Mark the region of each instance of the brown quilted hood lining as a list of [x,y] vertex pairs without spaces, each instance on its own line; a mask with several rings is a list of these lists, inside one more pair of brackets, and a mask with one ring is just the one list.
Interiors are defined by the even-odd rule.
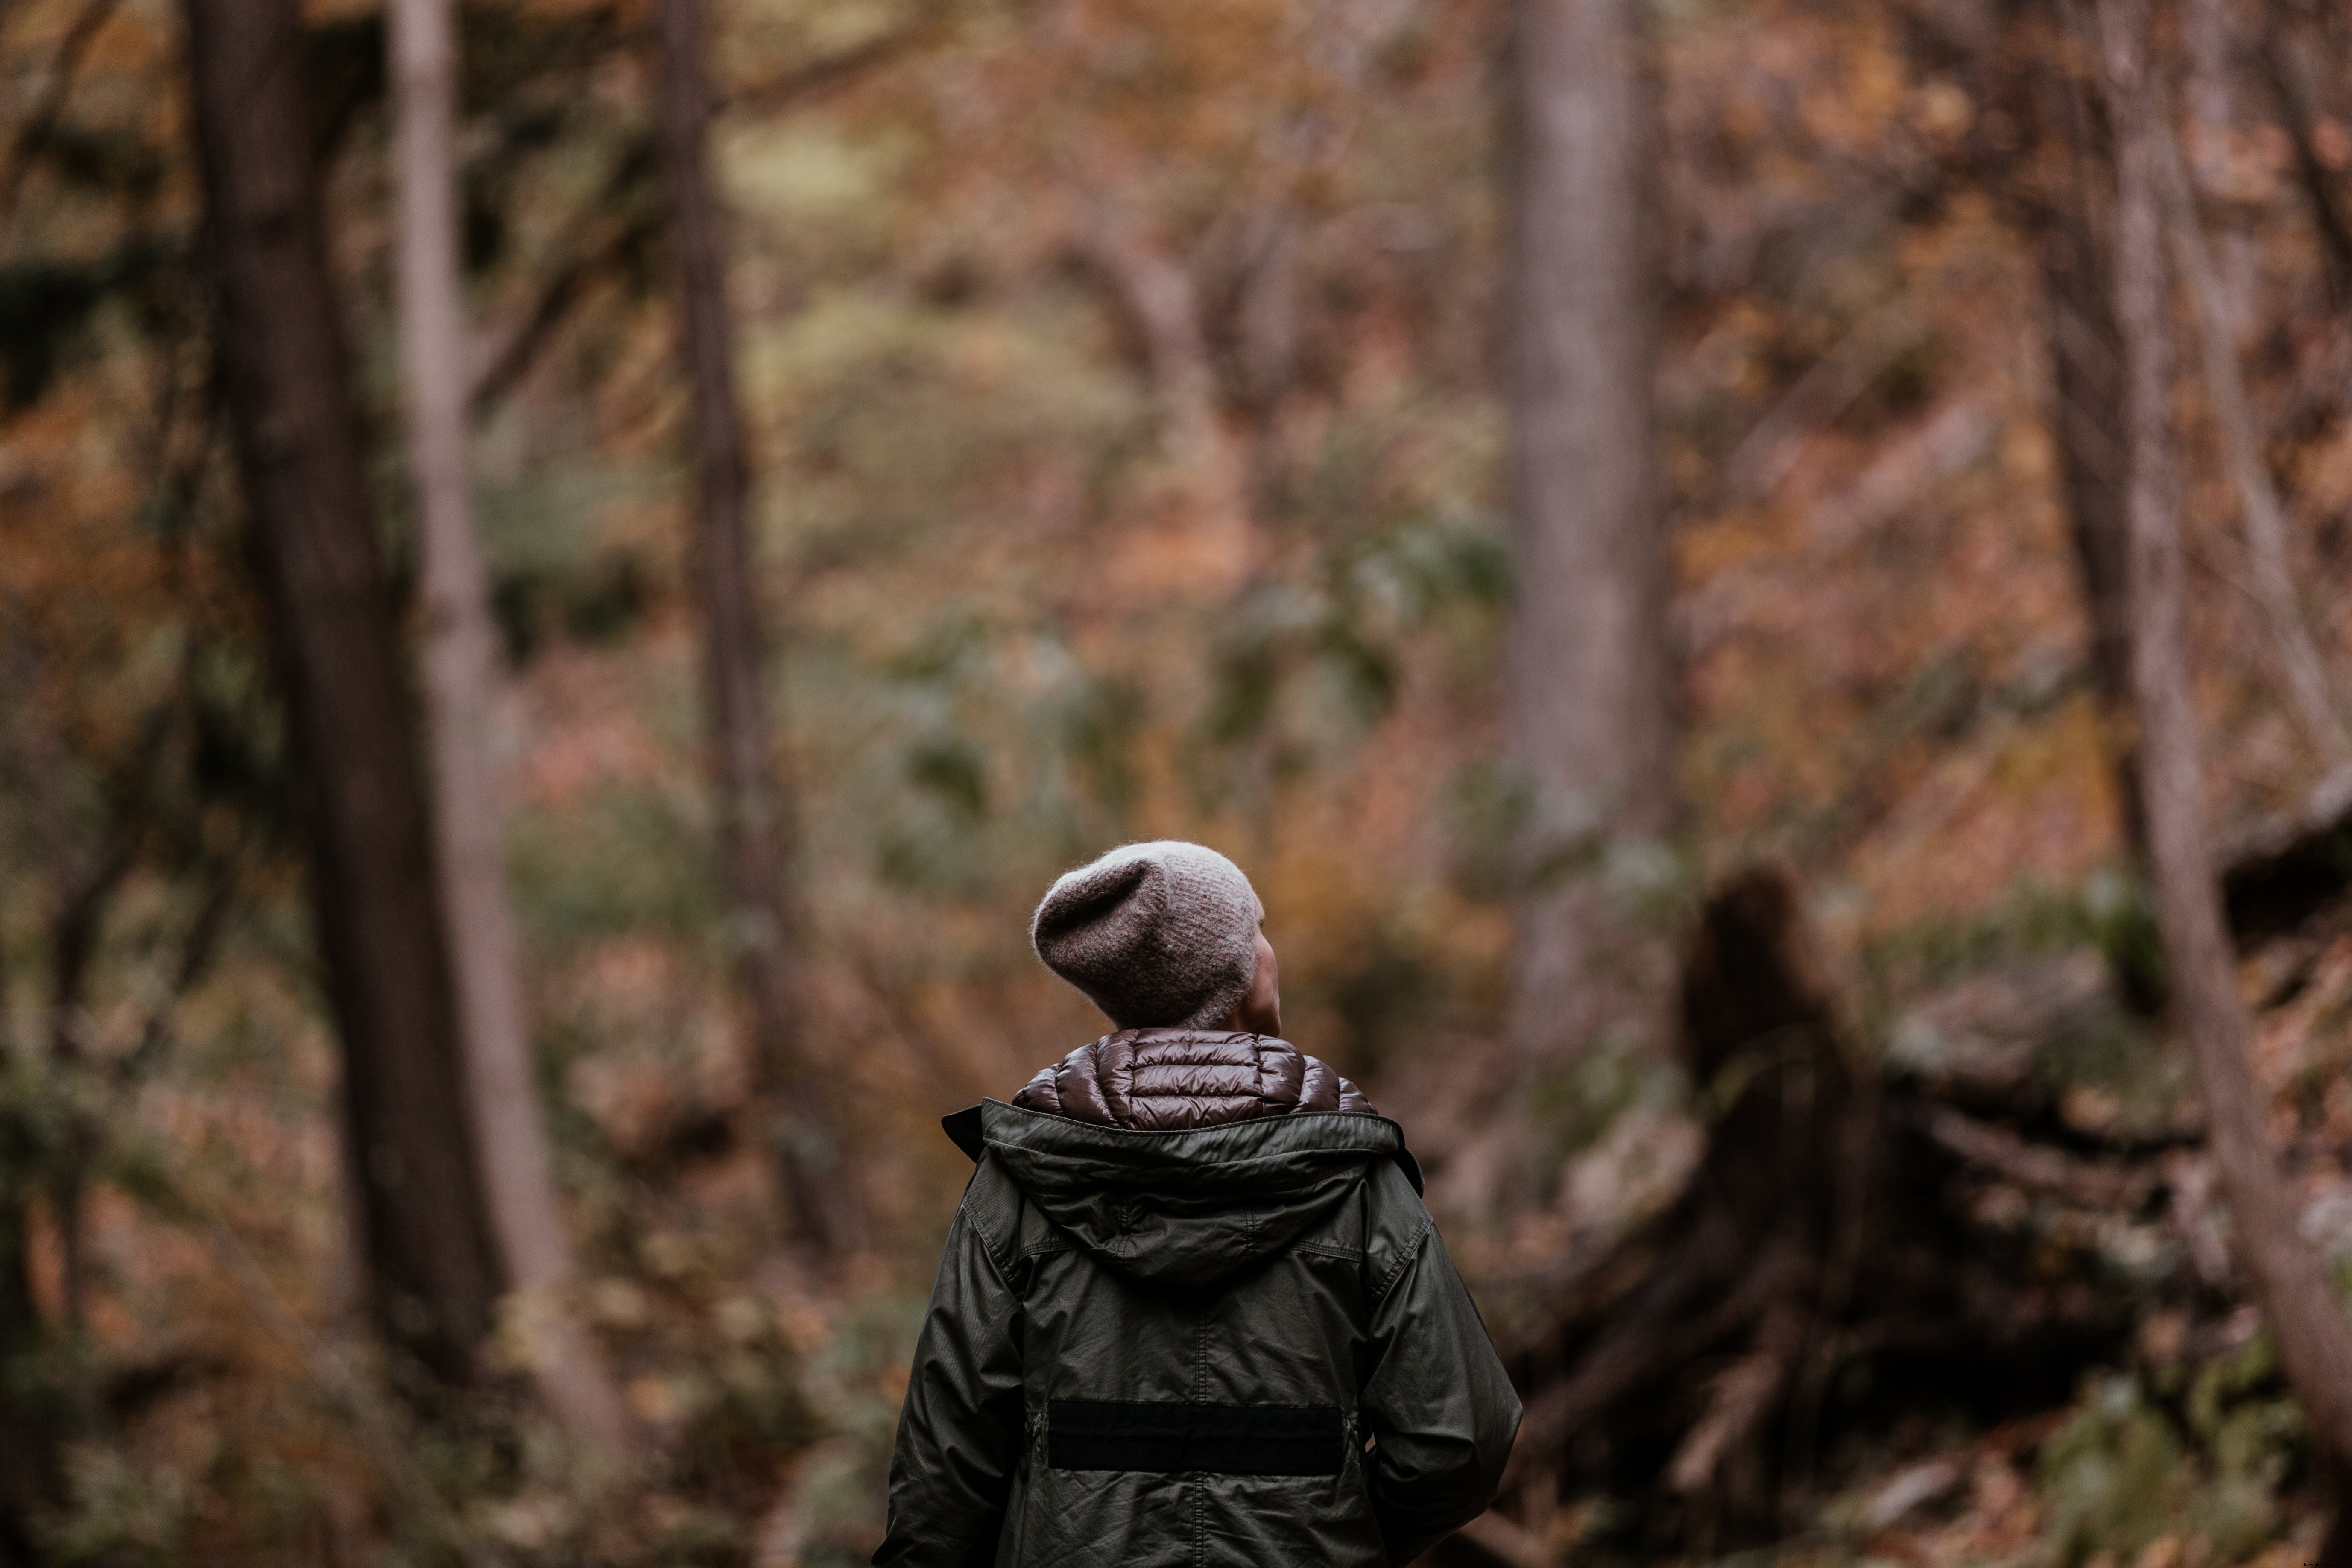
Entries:
[[1063,1061],[1043,1069],[1012,1100],[1013,1105],[1090,1122],[1139,1131],[1180,1131],[1296,1112],[1376,1112],[1360,1089],[1325,1064],[1278,1037],[1245,1033],[1158,1027],[1119,1030],[1071,1052]]

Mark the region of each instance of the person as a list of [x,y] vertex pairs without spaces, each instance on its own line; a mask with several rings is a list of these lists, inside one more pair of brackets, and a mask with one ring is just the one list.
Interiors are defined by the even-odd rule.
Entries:
[[1059,879],[1036,910],[1030,934],[1039,958],[1107,1014],[1115,1030],[1041,1071],[1008,1104],[991,1100],[945,1121],[976,1166],[950,1232],[904,1397],[889,1477],[887,1536],[871,1561],[877,1565],[1115,1565],[1118,1568],[1403,1564],[1488,1506],[1497,1489],[1521,1410],[1487,1334],[1420,1197],[1420,1177],[1396,1123],[1378,1115],[1354,1084],[1280,1038],[1278,966],[1252,885],[1232,860],[1199,844],[1133,843]]

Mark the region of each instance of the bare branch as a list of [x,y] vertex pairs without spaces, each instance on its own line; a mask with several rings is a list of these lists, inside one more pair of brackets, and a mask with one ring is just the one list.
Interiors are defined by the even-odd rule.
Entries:
[[1073,235],[1074,254],[1103,282],[1140,342],[1149,377],[1160,403],[1170,455],[1185,465],[1220,466],[1223,439],[1220,427],[1216,381],[1197,286],[1185,262],[1142,240],[1106,200],[1089,202],[1085,220]]
[[110,1076],[118,1090],[135,1086],[169,1047],[172,1038],[172,1019],[178,1004],[204,976],[218,949],[219,939],[236,889],[236,868],[233,858],[215,863],[214,880],[184,937],[170,975],[149,1007],[133,1047],[114,1064]]
[[2145,1202],[2157,1184],[2158,1173],[2151,1167],[2102,1164],[2072,1157],[2050,1147],[2030,1143],[2013,1132],[1945,1107],[1930,1112],[1925,1129],[1935,1142],[1969,1163],[2022,1187],[2086,1205],[2130,1209]]
[[[468,410],[477,419],[496,406],[525,377],[599,275],[651,237],[656,227],[656,216],[647,211],[609,226],[601,211],[565,248],[572,253],[544,282],[537,298],[475,378],[468,394]],[[599,226],[606,230],[599,237],[592,232]]]
[[794,108],[850,85],[881,67],[903,58],[941,32],[941,16],[932,15],[833,53],[794,66],[762,81],[740,87],[721,100],[719,106],[730,111],[758,116]]
[[[528,374],[600,275],[658,232],[660,214],[640,206],[617,223],[602,203],[580,221],[557,250],[566,256],[548,277],[535,299],[478,371],[468,395],[469,413],[478,419],[503,400]],[[740,88],[719,101],[719,107],[754,116],[770,115],[807,105],[914,51],[940,33],[940,19],[929,17],[796,66],[763,81]],[[604,192],[607,201],[620,195],[639,149],[633,149]]]
[[1713,1382],[1706,1411],[1688,1431],[1669,1465],[1668,1479],[1674,1489],[1688,1495],[1707,1485],[1725,1452],[1744,1440],[1776,1409],[1782,1393],[1795,1373],[1806,1342],[1806,1314],[1784,1300],[1769,1309],[1756,1333],[1756,1348],[1721,1373]]
[[2259,49],[2263,70],[2294,156],[2297,174],[2305,195],[2321,247],[2329,296],[2340,304],[2352,293],[2352,228],[2339,205],[2327,165],[2318,153],[2315,134],[2315,115],[2287,53],[2287,45],[2274,22],[2265,31]]
[[2259,449],[2222,294],[2194,208],[2194,198],[2177,143],[2168,127],[2155,140],[2170,236],[2195,309],[2208,392],[2222,441],[2224,458],[2239,499],[2256,592],[2291,709],[2324,765],[2332,769],[2352,761],[2352,731],[2347,731],[2295,594],[2288,561],[2284,510]]
[[1752,503],[1768,498],[1787,477],[1811,441],[1843,416],[1889,366],[1920,337],[1918,325],[1901,303],[1889,303],[1876,309],[1798,377],[1748,433],[1723,465],[1720,490],[1731,504]]
[[12,216],[21,187],[42,144],[51,136],[64,110],[82,58],[93,38],[116,9],[120,0],[87,0],[53,53],[41,92],[10,145],[5,163],[0,164],[0,222]]

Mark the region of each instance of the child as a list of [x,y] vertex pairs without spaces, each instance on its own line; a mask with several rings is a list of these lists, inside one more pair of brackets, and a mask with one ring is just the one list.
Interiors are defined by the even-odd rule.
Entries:
[[1419,1196],[1420,1178],[1396,1124],[1377,1115],[1356,1086],[1279,1038],[1278,973],[1252,887],[1230,859],[1198,844],[1131,844],[1059,879],[1035,912],[1031,937],[1041,960],[1092,999],[1118,1028],[1039,1073],[1009,1104],[989,1100],[946,1121],[977,1167],[950,1234],[908,1386],[890,1473],[888,1532],[876,1564],[1115,1565],[1118,1568],[1404,1564],[1492,1501],[1517,1426],[1519,1405]]

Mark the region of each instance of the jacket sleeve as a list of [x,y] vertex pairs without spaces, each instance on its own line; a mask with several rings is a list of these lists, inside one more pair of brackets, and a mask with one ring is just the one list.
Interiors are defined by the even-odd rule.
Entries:
[[951,1227],[916,1350],[898,1429],[889,1476],[887,1536],[871,1563],[909,1568],[982,1568],[992,1563],[1024,1429],[1020,1300],[998,1269],[966,1205]]
[[1522,1411],[1485,1327],[1425,1211],[1420,1232],[1379,1292],[1371,1320],[1371,1370],[1360,1396],[1360,1413],[1376,1446],[1366,1457],[1373,1505],[1391,1565],[1407,1564],[1439,1540],[1482,1512],[1496,1498]]

